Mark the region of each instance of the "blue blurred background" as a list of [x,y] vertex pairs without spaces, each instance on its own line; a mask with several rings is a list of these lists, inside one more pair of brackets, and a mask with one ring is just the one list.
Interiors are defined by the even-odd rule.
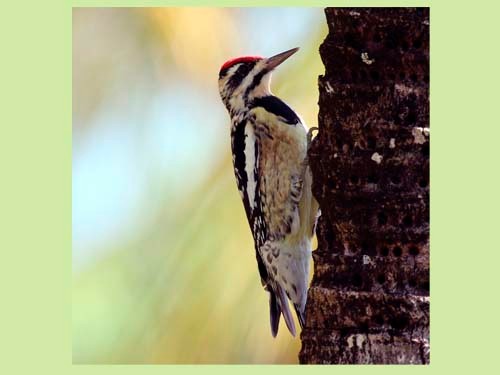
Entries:
[[283,323],[276,339],[270,335],[267,294],[261,288],[251,236],[237,189],[231,165],[229,118],[219,98],[217,82],[219,68],[226,59],[243,55],[269,56],[297,46],[302,49],[274,73],[273,91],[299,112],[309,126],[315,125],[317,116],[317,76],[324,72],[317,50],[327,31],[322,8],[73,8],[73,363],[296,363],[301,340],[291,337]]

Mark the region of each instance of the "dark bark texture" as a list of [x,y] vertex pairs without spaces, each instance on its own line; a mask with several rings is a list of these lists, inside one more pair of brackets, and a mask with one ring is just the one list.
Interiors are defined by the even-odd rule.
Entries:
[[329,33],[319,50],[325,67],[325,75],[319,78],[319,132],[310,149],[309,157],[314,179],[313,192],[320,204],[322,213],[317,228],[318,248],[314,253],[314,277],[309,291],[305,327],[301,334],[302,348],[299,357],[301,363],[350,364],[367,363],[429,364],[429,8],[326,8]]

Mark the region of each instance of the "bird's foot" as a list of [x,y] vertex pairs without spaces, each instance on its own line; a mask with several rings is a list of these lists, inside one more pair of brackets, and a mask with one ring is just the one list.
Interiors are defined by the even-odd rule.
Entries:
[[319,128],[317,127],[310,127],[307,133],[307,147],[306,156],[303,161],[303,165],[304,169],[307,168],[308,164],[308,152],[312,141],[313,133],[315,130],[319,130]]
[[319,131],[319,128],[317,127],[310,127],[307,133],[307,150],[309,150],[310,145],[312,141],[313,133],[315,131]]

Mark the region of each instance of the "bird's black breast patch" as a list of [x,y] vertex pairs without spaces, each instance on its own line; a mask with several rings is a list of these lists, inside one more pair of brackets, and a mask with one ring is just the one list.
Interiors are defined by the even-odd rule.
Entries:
[[283,118],[285,122],[292,125],[300,122],[300,120],[295,112],[285,103],[276,96],[271,95],[269,96],[261,97],[253,99],[253,107],[262,107],[267,111],[274,114],[279,117]]

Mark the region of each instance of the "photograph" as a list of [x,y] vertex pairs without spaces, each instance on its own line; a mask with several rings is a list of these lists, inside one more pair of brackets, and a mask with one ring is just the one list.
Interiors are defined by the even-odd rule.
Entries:
[[321,365],[430,364],[430,7],[310,7],[72,7],[72,142],[71,211],[72,229],[71,332],[73,365],[144,364],[308,364]]

